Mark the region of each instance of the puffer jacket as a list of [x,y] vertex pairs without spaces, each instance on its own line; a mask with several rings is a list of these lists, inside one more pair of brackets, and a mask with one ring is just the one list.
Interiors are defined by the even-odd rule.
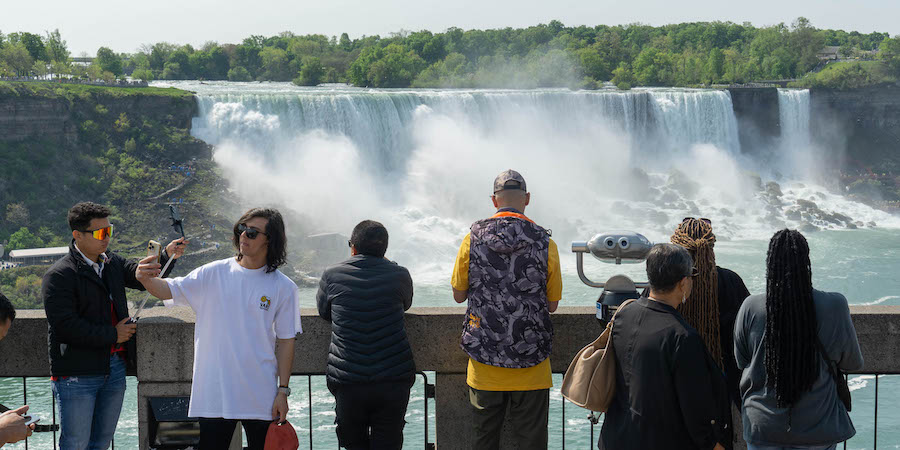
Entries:
[[356,255],[345,261],[329,268],[322,275],[317,296],[317,307],[321,317],[332,322],[332,335],[327,364],[326,376],[329,383],[346,384],[363,384],[367,383],[413,381],[416,370],[404,323],[404,312],[411,307],[413,294],[412,280],[407,269],[385,258],[363,255]]

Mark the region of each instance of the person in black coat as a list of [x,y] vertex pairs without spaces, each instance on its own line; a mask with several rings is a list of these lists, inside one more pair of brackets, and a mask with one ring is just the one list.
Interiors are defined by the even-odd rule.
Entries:
[[332,322],[332,335],[326,371],[327,386],[335,397],[336,431],[340,446],[349,449],[401,449],[403,440],[404,419],[416,370],[404,323],[404,312],[411,307],[413,295],[412,281],[407,269],[383,257],[388,245],[388,231],[378,222],[365,220],[354,228],[349,242],[352,258],[325,270],[321,278],[317,298],[317,307],[321,317]]
[[698,331],[713,359],[726,376],[729,396],[738,411],[741,403],[739,389],[741,371],[737,368],[734,354],[733,333],[736,315],[743,302],[750,294],[742,279],[737,273],[717,265],[714,250],[716,239],[710,220],[704,218],[698,219],[689,217],[684,219],[677,227],[671,239],[672,243],[680,245],[689,251],[699,274],[694,279],[694,287],[686,303],[679,311],[686,321]]
[[609,450],[648,449],[684,449],[721,450],[732,447],[729,437],[730,406],[724,377],[707,351],[699,334],[679,313],[679,308],[688,300],[693,286],[692,278],[697,274],[690,255],[683,247],[672,244],[656,244],[647,257],[647,273],[650,285],[649,294],[620,309],[614,319],[611,340],[615,353],[616,368],[615,393],[605,417],[597,448]]
[[[48,322],[48,341],[52,388],[60,409],[60,448],[107,448],[114,434],[124,397],[126,369],[134,374],[136,347],[132,339],[137,325],[127,323],[129,319],[125,288],[144,290],[135,277],[138,261],[128,261],[116,254],[107,251],[113,230],[109,220],[110,209],[94,203],[85,202],[74,205],[68,212],[68,220],[73,236],[68,253],[50,267],[43,277],[41,293]],[[162,262],[182,256],[184,249],[183,238],[168,244]]]

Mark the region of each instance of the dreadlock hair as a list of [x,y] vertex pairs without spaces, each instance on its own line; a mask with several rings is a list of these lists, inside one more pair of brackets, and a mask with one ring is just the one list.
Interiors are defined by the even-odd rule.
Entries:
[[679,308],[679,312],[689,324],[697,330],[703,340],[708,351],[720,369],[724,367],[722,357],[720,322],[718,298],[718,273],[716,267],[715,255],[713,250],[716,238],[712,230],[711,224],[706,221],[691,218],[687,218],[677,227],[670,241],[687,249],[693,258],[694,266],[700,274],[693,278],[693,287],[687,301]]
[[769,244],[766,263],[766,309],[765,364],[767,385],[774,389],[777,407],[790,407],[804,394],[809,391],[819,374],[819,358],[815,342],[818,338],[816,318],[812,293],[811,268],[808,243],[800,231],[785,229],[775,233]]

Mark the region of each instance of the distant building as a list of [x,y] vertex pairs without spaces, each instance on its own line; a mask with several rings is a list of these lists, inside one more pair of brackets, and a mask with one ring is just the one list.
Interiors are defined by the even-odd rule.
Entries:
[[30,265],[51,264],[69,252],[69,247],[54,247],[48,248],[23,249],[15,250],[9,252],[8,261],[14,264],[23,265]]
[[837,60],[839,59],[839,54],[840,46],[826,46],[817,53],[817,58],[822,61]]

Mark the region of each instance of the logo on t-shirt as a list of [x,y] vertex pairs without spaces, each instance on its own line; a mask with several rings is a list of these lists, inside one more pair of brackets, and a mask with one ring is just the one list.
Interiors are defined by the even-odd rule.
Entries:
[[271,303],[270,298],[269,300],[267,296],[262,296],[260,300],[260,309],[267,311],[268,311]]

